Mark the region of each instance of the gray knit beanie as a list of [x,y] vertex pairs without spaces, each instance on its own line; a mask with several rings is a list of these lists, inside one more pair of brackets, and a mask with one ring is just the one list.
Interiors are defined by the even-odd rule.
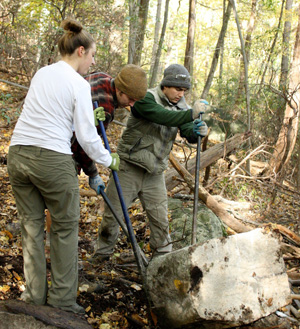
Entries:
[[140,100],[144,98],[146,94],[147,90],[147,78],[146,74],[144,70],[138,66],[133,64],[129,64],[124,66],[117,76],[114,81],[117,88],[131,98],[136,100]]
[[186,68],[184,66],[177,64],[172,64],[164,70],[164,77],[161,83],[161,86],[176,87],[178,87],[190,89],[191,85],[190,79],[190,75]]

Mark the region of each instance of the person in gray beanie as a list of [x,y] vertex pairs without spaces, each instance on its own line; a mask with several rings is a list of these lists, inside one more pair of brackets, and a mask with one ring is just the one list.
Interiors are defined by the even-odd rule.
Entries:
[[190,74],[184,66],[177,64],[172,64],[164,70],[164,75],[163,79],[161,83],[161,86],[174,87],[179,87],[189,89],[191,88]]
[[[199,135],[203,137],[207,135],[207,125],[199,119],[200,112],[205,111],[207,102],[198,101],[196,106],[192,109],[186,102],[184,94],[191,86],[190,74],[183,65],[173,64],[164,70],[164,75],[160,85],[153,89],[148,90],[144,98],[136,102],[132,108],[126,127],[119,142],[117,150],[120,160],[118,175],[122,189],[125,203],[127,208],[138,196],[149,220],[150,234],[150,246],[153,257],[172,251],[172,244],[169,232],[167,192],[165,184],[164,172],[168,166],[169,155],[178,132],[190,143],[196,143]],[[109,208],[105,206],[103,217],[98,232],[97,249],[90,261],[96,263],[106,260],[113,254],[114,247],[117,241],[119,232],[119,226]],[[114,182],[109,180],[106,193],[116,213],[122,218],[122,210]]]

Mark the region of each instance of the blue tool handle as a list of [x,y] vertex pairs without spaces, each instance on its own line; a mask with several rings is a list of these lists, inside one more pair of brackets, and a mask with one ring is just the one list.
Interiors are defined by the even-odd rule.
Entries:
[[[115,183],[122,209],[126,224],[129,236],[137,262],[140,271],[143,278],[145,278],[145,269],[142,258],[140,252],[139,254],[138,246],[134,233],[128,213],[127,208],[125,204],[119,179],[116,171],[112,170],[112,172]],[[103,122],[99,120],[98,120],[104,143],[106,149],[111,153]],[[95,100],[95,102],[93,102],[94,108],[98,108],[98,104]]]

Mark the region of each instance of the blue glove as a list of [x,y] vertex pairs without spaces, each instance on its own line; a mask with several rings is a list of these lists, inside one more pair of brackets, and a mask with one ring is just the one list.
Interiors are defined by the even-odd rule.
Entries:
[[101,189],[105,190],[105,184],[102,179],[99,175],[94,176],[96,177],[89,177],[89,184],[92,189],[95,190],[97,194],[100,194]]
[[202,99],[195,101],[193,108],[192,113],[193,120],[198,119],[200,115],[201,114],[205,113],[205,111],[209,109],[209,104],[206,100]]
[[205,122],[199,119],[195,119],[193,123],[193,131],[197,136],[204,137],[206,136],[208,132],[208,128]]

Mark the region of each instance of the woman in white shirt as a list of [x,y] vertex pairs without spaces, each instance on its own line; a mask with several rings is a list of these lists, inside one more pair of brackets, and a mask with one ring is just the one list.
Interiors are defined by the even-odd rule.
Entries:
[[[84,309],[76,303],[78,280],[78,223],[80,216],[79,188],[76,168],[72,155],[70,142],[74,129],[77,138],[84,151],[96,162],[113,169],[114,159],[104,147],[95,127],[94,122],[90,85],[82,76],[87,73],[91,65],[95,64],[94,58],[97,46],[91,35],[76,21],[68,19],[61,24],[65,32],[58,42],[61,60],[54,64],[44,67],[37,72],[33,78],[19,119],[14,130],[8,154],[8,171],[21,223],[22,241],[26,288],[21,297],[26,302],[38,305],[48,304],[61,309],[77,313],[84,313]],[[44,250],[44,212],[46,208],[50,210],[52,221],[50,236],[51,278],[51,286],[48,291],[46,272],[46,262]],[[98,184],[104,188],[103,180]]]

